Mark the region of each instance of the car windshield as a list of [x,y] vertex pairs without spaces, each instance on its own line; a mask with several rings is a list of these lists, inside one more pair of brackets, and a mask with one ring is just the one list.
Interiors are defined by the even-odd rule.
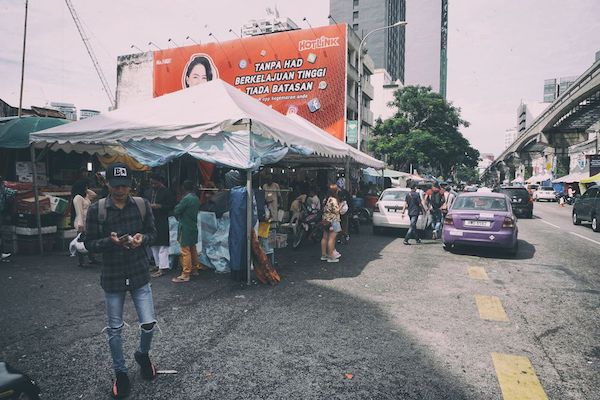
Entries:
[[406,194],[410,191],[393,190],[395,191],[384,191],[382,195],[380,200],[385,201],[404,201],[406,197]]
[[547,191],[554,191],[554,188],[553,187],[545,186],[543,187],[541,187],[540,190]]
[[506,200],[502,198],[486,196],[459,196],[455,201],[452,207],[453,210],[473,210],[496,211],[508,211]]

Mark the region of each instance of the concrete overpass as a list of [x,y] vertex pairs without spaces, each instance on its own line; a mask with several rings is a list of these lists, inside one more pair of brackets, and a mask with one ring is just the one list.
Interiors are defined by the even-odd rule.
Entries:
[[600,120],[600,60],[598,60],[574,82],[571,86],[534,120],[527,130],[522,133],[482,174],[482,179],[486,181],[502,181],[506,179],[513,180],[517,171],[526,171],[525,175],[532,176],[531,163],[533,158],[544,157],[545,164],[554,166],[553,172],[558,175],[568,173],[569,167],[568,147],[589,140],[586,130]]

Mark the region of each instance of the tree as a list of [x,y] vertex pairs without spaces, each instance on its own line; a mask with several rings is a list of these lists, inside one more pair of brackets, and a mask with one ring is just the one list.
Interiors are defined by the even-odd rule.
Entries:
[[479,153],[459,131],[461,126],[468,127],[470,123],[460,118],[460,109],[445,100],[439,94],[432,91],[430,87],[416,86],[407,86],[398,90],[394,94],[394,100],[388,105],[398,109],[393,117],[384,121],[378,119],[374,130],[374,136],[369,145],[370,149],[379,157],[387,155],[390,163],[395,169],[406,170],[411,164],[420,170],[429,170],[435,175],[441,175],[447,177],[453,175],[457,167],[462,166],[473,169],[477,166]]

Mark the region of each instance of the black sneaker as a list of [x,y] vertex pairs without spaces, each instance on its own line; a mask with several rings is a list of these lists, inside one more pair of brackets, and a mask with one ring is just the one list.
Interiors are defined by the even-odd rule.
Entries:
[[128,396],[130,392],[130,382],[127,373],[116,371],[116,378],[114,382],[112,387],[111,394],[114,399],[122,399]]
[[148,354],[141,353],[136,351],[134,355],[135,360],[140,366],[140,371],[143,379],[148,380],[153,380],[157,375],[155,366],[151,362]]
[[410,243],[409,242],[405,240],[404,242],[403,240],[403,244],[406,245],[410,245]]
[[416,243],[419,244],[421,243],[421,239],[416,239]]

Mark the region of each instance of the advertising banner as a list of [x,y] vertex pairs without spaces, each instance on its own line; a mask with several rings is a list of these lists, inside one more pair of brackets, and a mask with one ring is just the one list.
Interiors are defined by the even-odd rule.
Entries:
[[589,155],[589,157],[590,177],[600,173],[600,155]]
[[346,142],[349,144],[357,144],[358,140],[358,125],[357,120],[348,120],[347,123],[347,131]]
[[[346,25],[340,24],[301,30],[288,31],[225,41],[154,51],[153,81],[154,85],[153,92],[154,97],[179,90],[218,78],[223,80],[284,114],[296,113],[341,140],[345,141],[346,59]],[[210,106],[209,98],[206,106]]]

